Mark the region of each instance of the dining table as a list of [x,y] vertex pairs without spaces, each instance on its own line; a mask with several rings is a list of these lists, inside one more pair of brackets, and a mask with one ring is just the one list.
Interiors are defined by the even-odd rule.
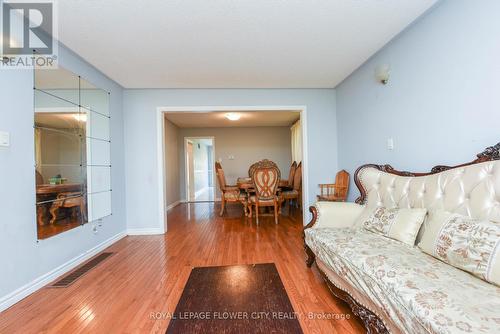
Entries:
[[[248,192],[254,192],[254,188],[252,180],[250,177],[238,177],[237,180],[237,187],[241,190]],[[278,186],[278,188],[284,188],[288,186],[288,180],[282,179],[280,179]]]

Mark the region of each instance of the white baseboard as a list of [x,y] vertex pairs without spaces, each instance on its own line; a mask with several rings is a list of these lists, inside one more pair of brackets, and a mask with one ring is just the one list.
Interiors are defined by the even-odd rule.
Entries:
[[37,278],[7,295],[0,298],[0,312],[1,312],[53,281],[58,277],[68,272],[113,244],[126,236],[126,232],[121,232],[106,240],[87,251],[70,260],[49,272]]
[[139,228],[137,229],[128,229],[127,232],[128,235],[136,235],[134,236],[143,235],[159,235],[164,234],[164,231],[159,228]]
[[166,211],[168,211],[178,205],[183,201],[179,200],[171,204],[166,207]]

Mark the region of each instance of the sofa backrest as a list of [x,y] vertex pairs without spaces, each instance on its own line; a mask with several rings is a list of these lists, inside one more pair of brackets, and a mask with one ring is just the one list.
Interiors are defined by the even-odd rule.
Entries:
[[365,204],[369,209],[377,206],[411,208],[426,208],[430,211],[440,209],[480,219],[487,219],[494,222],[500,223],[500,162],[499,157],[500,143],[478,155],[477,159],[469,163],[454,167],[440,166],[435,167],[430,173],[416,173],[395,171],[391,166],[367,165],[361,167],[356,171],[355,180],[362,195],[356,202]]

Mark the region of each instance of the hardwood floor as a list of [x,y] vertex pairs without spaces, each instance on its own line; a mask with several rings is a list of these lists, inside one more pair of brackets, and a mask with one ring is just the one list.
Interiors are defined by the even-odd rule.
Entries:
[[[298,212],[292,217],[283,216],[277,226],[271,217],[262,217],[259,227],[251,220],[241,217],[241,207],[231,204],[225,217],[219,217],[213,203],[180,204],[168,212],[168,233],[163,236],[128,236],[105,250],[117,252],[68,288],[43,288],[0,314],[0,333],[164,333],[168,325],[168,312],[173,313],[189,276],[192,267],[260,263],[275,263],[294,309],[298,314],[303,333],[365,333],[364,328],[359,320],[353,316],[346,304],[333,298],[317,270],[306,268],[302,241],[302,221]],[[350,319],[332,320],[335,314],[346,314]]]

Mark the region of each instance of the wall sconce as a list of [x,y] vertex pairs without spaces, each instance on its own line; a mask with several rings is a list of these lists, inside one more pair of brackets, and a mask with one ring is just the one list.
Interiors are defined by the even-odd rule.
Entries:
[[387,84],[390,76],[390,67],[388,64],[384,64],[378,66],[375,71],[376,80],[383,84]]

